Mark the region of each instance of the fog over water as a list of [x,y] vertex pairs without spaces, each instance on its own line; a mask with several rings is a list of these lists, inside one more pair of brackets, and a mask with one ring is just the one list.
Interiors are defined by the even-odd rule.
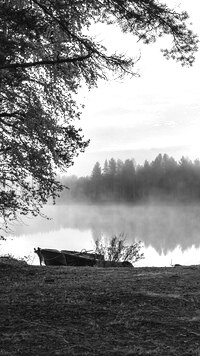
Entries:
[[106,240],[115,234],[125,233],[127,239],[127,243],[131,243],[135,241],[142,241],[144,246],[142,251],[144,252],[145,259],[138,262],[136,266],[169,266],[172,259],[172,263],[188,264],[200,264],[200,206],[196,205],[183,205],[171,204],[167,205],[151,202],[145,205],[144,204],[136,205],[108,205],[104,206],[90,205],[69,205],[47,206],[43,211],[53,220],[47,220],[40,217],[25,219],[20,223],[14,223],[12,226],[12,232],[8,237],[7,242],[2,242],[0,248],[0,253],[10,253],[18,257],[23,256],[31,255],[31,260],[33,264],[38,264],[37,256],[34,259],[33,248],[36,247],[80,250],[84,248],[89,250],[94,248],[94,242],[97,238],[103,236]]

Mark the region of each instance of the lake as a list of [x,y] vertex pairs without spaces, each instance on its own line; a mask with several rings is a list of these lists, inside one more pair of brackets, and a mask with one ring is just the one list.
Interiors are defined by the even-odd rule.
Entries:
[[34,247],[76,250],[84,249],[89,250],[94,249],[94,241],[101,236],[107,239],[114,235],[118,235],[122,232],[127,238],[127,244],[137,241],[143,241],[143,247],[141,252],[144,252],[145,259],[137,262],[134,266],[170,266],[171,262],[187,265],[196,264],[200,264],[200,205],[191,205],[150,203],[132,206],[122,205],[108,205],[104,206],[88,205],[59,205],[55,206],[47,205],[43,211],[52,220],[47,220],[41,217],[33,218],[24,218],[23,221],[13,223],[6,242],[1,242],[0,251],[1,254],[11,254],[17,257],[29,256],[31,264],[39,264],[38,258],[33,252]]

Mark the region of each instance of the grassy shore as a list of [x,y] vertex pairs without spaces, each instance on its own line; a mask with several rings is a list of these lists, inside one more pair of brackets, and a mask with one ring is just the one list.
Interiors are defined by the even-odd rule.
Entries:
[[9,263],[4,260],[0,265],[0,321],[0,355],[24,355],[32,356],[49,355],[71,355],[82,356],[86,355],[103,356],[122,355],[126,356],[149,355],[158,356],[181,355],[200,356],[200,266],[165,268],[120,268],[70,267],[43,267]]

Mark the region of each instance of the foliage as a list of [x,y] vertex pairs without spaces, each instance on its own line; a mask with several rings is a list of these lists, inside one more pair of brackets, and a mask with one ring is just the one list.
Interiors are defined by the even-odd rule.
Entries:
[[132,263],[134,263],[138,261],[139,260],[144,258],[144,254],[140,253],[141,245],[141,241],[137,242],[134,243],[130,245],[126,245],[126,238],[123,233],[118,236],[114,235],[109,241],[107,244],[104,239],[100,238],[95,241],[95,248],[96,248],[95,252],[100,254],[103,255],[106,261],[119,262],[128,261]]
[[0,156],[0,183],[1,187],[0,198],[0,213],[5,223],[20,214],[25,215],[31,212],[34,216],[38,214],[43,204],[51,197],[55,200],[63,188],[56,178],[56,173],[71,166],[74,158],[79,152],[83,152],[88,145],[88,141],[84,141],[79,129],[75,128],[74,123],[80,116],[80,108],[76,101],[76,95],[83,82],[90,88],[96,85],[99,78],[106,79],[109,70],[122,76],[128,73],[134,75],[134,66],[135,60],[120,54],[111,54],[86,31],[96,22],[118,25],[124,33],[129,32],[145,43],[155,42],[156,38],[165,35],[172,35],[172,48],[163,52],[166,57],[175,59],[185,65],[192,65],[197,47],[197,38],[187,26],[188,16],[186,12],[180,13],[154,0],[149,1],[143,0],[107,0],[103,1],[61,0],[12,0],[6,1],[0,0]]

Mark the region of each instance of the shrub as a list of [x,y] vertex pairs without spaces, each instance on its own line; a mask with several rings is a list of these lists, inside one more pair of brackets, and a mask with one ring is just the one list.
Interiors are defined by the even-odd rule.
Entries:
[[27,262],[23,259],[18,259],[13,256],[14,255],[9,254],[7,255],[0,256],[0,265],[6,265],[17,266],[15,267],[20,266],[18,267],[22,266],[26,266],[27,264]]
[[139,252],[142,246],[142,241],[136,242],[130,245],[126,245],[126,237],[122,232],[119,236],[113,235],[110,240],[107,244],[104,238],[98,238],[95,242],[95,251],[96,253],[104,255],[105,260],[108,261],[117,262],[128,261],[132,263],[134,263],[138,261],[139,260],[144,258],[144,254]]

